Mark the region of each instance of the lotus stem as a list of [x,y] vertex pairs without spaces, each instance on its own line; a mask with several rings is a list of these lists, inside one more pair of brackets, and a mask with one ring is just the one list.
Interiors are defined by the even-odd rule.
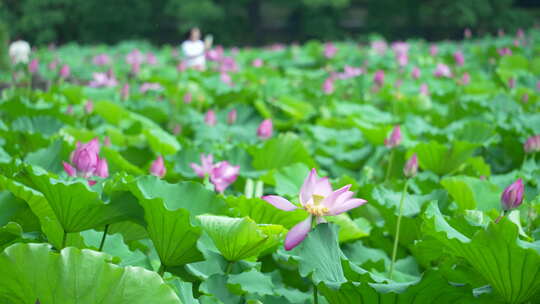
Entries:
[[317,286],[314,282],[313,287],[313,302],[314,304],[318,304],[318,291]]
[[67,237],[67,233],[68,232],[64,231],[62,243],[61,249],[65,248],[66,246]]
[[233,268],[234,262],[230,261],[229,261],[227,266],[225,274],[227,275],[231,273]]
[[410,179],[407,179],[404,186],[401,197],[400,201],[398,219],[397,218],[395,238],[393,245],[392,256],[389,275],[389,277],[391,280],[393,276],[393,272],[395,264],[398,246],[400,233],[401,217],[402,219],[404,201],[407,191],[409,180]]
[[105,241],[109,227],[109,224],[108,224],[106,225],[105,226],[104,230],[101,240],[100,245],[98,251],[102,251],[104,246]]
[[387,170],[384,182],[386,183],[388,180],[390,176],[392,168],[394,155],[394,149],[392,149],[390,154],[389,159]]
[[165,270],[166,267],[162,262],[158,270],[158,274],[162,277],[163,277]]

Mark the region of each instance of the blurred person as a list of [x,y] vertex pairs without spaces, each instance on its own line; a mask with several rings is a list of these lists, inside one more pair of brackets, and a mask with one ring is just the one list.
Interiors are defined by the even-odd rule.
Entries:
[[205,59],[205,54],[206,50],[210,48],[212,43],[212,36],[207,36],[204,43],[201,39],[201,33],[199,28],[195,27],[190,30],[189,39],[182,43],[181,48],[185,58],[185,62],[188,67],[197,67],[203,69],[205,69],[206,64]]

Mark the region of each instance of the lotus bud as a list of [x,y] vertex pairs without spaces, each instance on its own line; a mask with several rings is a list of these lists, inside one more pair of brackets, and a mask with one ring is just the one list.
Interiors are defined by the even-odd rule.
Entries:
[[533,153],[540,152],[540,134],[537,135],[533,136],[532,136],[527,139],[524,145],[524,149],[525,153]]
[[60,73],[60,77],[64,79],[68,78],[70,75],[70,68],[67,64],[63,65],[61,69],[59,75]]
[[207,125],[212,126],[216,125],[217,121],[216,115],[214,111],[212,110],[208,110],[205,115],[204,120],[204,121]]
[[237,110],[235,109],[233,109],[228,113],[227,118],[227,123],[231,125],[235,123],[237,118]]
[[385,146],[391,149],[392,148],[396,147],[401,143],[402,139],[402,137],[400,127],[399,125],[396,125],[393,129],[391,133],[389,138],[385,139]]
[[265,119],[259,126],[257,130],[257,134],[259,138],[263,139],[267,139],[271,137],[273,132],[273,124],[271,119]]
[[166,169],[164,165],[164,160],[162,156],[160,154],[156,160],[152,162],[150,169],[150,173],[153,175],[158,177],[161,178],[166,174]]
[[411,178],[415,176],[416,176],[418,169],[418,161],[416,153],[412,155],[406,163],[404,168],[403,170],[404,174],[407,178]]
[[518,207],[522,204],[524,192],[524,185],[522,179],[520,178],[505,189],[502,194],[501,199],[502,207],[504,211],[508,211],[514,209]]

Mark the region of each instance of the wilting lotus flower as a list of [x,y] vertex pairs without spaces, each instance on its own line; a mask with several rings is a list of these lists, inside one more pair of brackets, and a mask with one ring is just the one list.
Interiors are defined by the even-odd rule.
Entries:
[[262,199],[280,209],[286,211],[292,211],[301,208],[305,210],[309,213],[308,217],[289,230],[285,240],[285,250],[291,250],[303,241],[306,237],[312,226],[313,216],[319,224],[325,221],[324,216],[331,216],[338,215],[347,211],[365,204],[366,200],[352,197],[354,193],[350,190],[351,184],[347,185],[335,191],[333,191],[327,177],[319,178],[315,169],[312,169],[303,184],[300,190],[299,197],[300,207],[295,205],[286,199],[282,197],[274,195],[263,196]]
[[273,124],[271,119],[264,119],[259,126],[257,130],[257,134],[259,138],[263,139],[267,139],[271,137],[273,132]]
[[31,74],[36,74],[34,73],[38,72],[39,67],[39,63],[38,59],[32,59],[28,66],[28,69]]
[[540,134],[537,135],[533,136],[532,136],[527,139],[524,145],[525,154],[526,153],[535,153],[540,152]]
[[113,87],[117,85],[118,83],[114,76],[115,75],[110,75],[107,73],[103,73],[95,72],[97,73],[93,73],[93,80],[89,83],[89,87],[97,88],[102,87]]
[[84,106],[84,109],[87,114],[91,114],[92,113],[94,109],[94,105],[92,100],[87,100],[87,101]]
[[524,30],[521,28],[519,28],[516,33],[517,38],[519,39],[523,39],[525,36]]
[[187,104],[191,103],[192,99],[192,94],[190,92],[186,92],[183,97],[184,104],[185,103]]
[[420,86],[420,94],[422,95],[429,96],[429,87],[427,83],[422,83]]
[[418,79],[421,75],[421,71],[418,67],[414,67],[411,73],[412,78],[414,79]]
[[333,77],[328,77],[328,79],[327,77],[323,83],[322,88],[322,89],[324,93],[328,95],[333,93],[334,91],[334,81]]
[[92,62],[96,65],[101,66],[110,64],[111,60],[109,56],[106,54],[99,54],[95,56],[94,55]]
[[68,78],[70,75],[70,67],[66,64],[64,65],[63,65],[59,73],[60,77],[64,79]]
[[182,129],[181,125],[179,124],[175,124],[175,125],[172,132],[173,132],[174,135],[177,135],[181,133]]
[[438,49],[437,45],[433,44],[430,47],[430,55],[434,57],[435,56],[438,54]]
[[504,56],[508,55],[508,56],[512,55],[512,52],[510,48],[506,47],[504,48],[498,49],[497,51],[500,56]]
[[121,91],[121,96],[122,100],[127,100],[129,97],[130,91],[130,87],[127,83],[123,85]]
[[153,175],[158,177],[161,178],[166,174],[166,169],[164,165],[164,160],[162,156],[160,154],[156,160],[152,162],[150,169],[150,173]]
[[400,127],[399,125],[396,125],[393,129],[389,137],[385,139],[385,146],[391,149],[392,148],[396,147],[401,143],[402,139],[402,137]]
[[212,110],[208,110],[205,115],[204,120],[204,121],[207,125],[212,126],[216,125],[217,121],[216,115],[214,111]]
[[235,123],[237,118],[237,111],[236,109],[232,109],[232,110],[228,112],[227,119],[227,123],[231,125]]
[[10,57],[13,64],[24,63],[25,65],[28,61],[31,50],[30,46],[28,42],[22,40],[18,40],[10,44],[9,50],[8,52]]
[[383,70],[379,70],[375,72],[373,80],[376,85],[380,87],[384,84],[384,82],[385,74]]
[[452,77],[452,73],[450,69],[447,65],[442,63],[438,63],[434,72],[434,76],[439,77],[445,77],[449,78]]
[[226,161],[221,161],[214,165],[210,174],[210,181],[214,184],[215,190],[219,192],[219,193],[223,193],[228,186],[234,182],[237,178],[240,170],[240,166],[234,166],[230,164]]
[[463,66],[465,61],[463,53],[460,51],[458,51],[453,54],[456,65],[461,66]]
[[324,47],[324,56],[328,59],[333,58],[337,52],[338,51],[336,47],[335,47],[333,43],[326,43]]
[[472,36],[472,32],[470,28],[466,28],[464,31],[464,36],[466,39],[470,39]]
[[515,88],[516,82],[515,78],[509,78],[508,81],[508,85],[510,89]]
[[508,211],[516,208],[520,206],[523,200],[524,189],[524,185],[522,180],[520,177],[519,179],[506,188],[503,192],[501,196],[502,209],[505,211]]
[[378,41],[372,41],[371,44],[371,49],[373,49],[377,54],[381,55],[385,53],[387,49],[387,44],[385,41],[381,40],[376,40]]
[[199,166],[198,164],[194,163],[190,163],[191,168],[192,168],[199,177],[203,177],[208,176],[210,175],[214,166],[213,161],[213,155],[211,154],[206,155],[202,154],[200,156],[201,161],[201,165]]
[[464,85],[468,85],[470,82],[470,77],[469,73],[465,72],[462,77],[461,80],[461,84]]
[[159,91],[163,90],[163,87],[158,83],[152,83],[146,82],[141,85],[140,89],[139,89],[141,93],[145,93],[148,91]]
[[415,176],[416,176],[418,169],[418,160],[417,155],[415,152],[409,159],[406,163],[404,168],[403,170],[404,174],[407,178],[411,178]]
[[257,58],[252,61],[252,66],[254,67],[258,67],[256,68],[262,67],[264,63],[262,59],[261,58]]

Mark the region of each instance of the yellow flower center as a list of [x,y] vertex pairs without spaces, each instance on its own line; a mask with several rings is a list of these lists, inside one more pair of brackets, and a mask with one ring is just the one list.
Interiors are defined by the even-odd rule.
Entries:
[[326,215],[329,211],[330,210],[326,207],[320,204],[324,199],[325,197],[323,196],[314,194],[312,197],[313,199],[313,204],[309,204],[305,205],[305,210],[309,213],[315,216],[322,216]]

